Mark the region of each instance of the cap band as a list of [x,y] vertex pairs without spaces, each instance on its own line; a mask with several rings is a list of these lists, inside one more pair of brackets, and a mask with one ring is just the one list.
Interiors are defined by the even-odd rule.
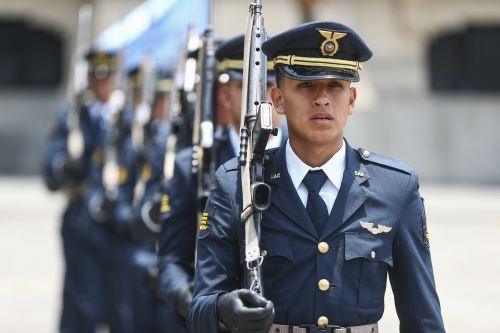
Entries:
[[320,58],[310,57],[304,57],[293,55],[283,56],[285,55],[279,55],[274,60],[275,65],[279,64],[293,66],[323,67],[345,69],[349,70],[358,71],[362,69],[361,63],[357,61],[353,61],[337,59]]
[[[223,61],[219,62],[218,66],[218,70],[221,71],[229,70],[230,69],[243,70],[244,61],[242,60],[228,59],[224,59]],[[273,70],[274,65],[273,62],[269,61],[267,63],[267,70]]]

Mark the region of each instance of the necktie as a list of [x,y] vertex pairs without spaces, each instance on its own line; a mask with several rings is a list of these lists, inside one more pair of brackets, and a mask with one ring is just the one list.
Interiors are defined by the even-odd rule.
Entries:
[[304,178],[303,181],[304,184],[308,190],[308,195],[306,209],[308,213],[310,218],[319,234],[321,233],[326,222],[328,217],[328,211],[324,200],[320,197],[319,192],[321,188],[326,181],[327,177],[323,170],[316,170],[314,171],[310,170]]

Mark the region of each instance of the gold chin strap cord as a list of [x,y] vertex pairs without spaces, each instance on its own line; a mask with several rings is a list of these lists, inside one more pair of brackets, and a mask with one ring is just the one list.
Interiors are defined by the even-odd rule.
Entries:
[[309,57],[304,57],[293,55],[283,56],[285,55],[278,55],[273,61],[275,65],[278,64],[293,66],[323,67],[335,68],[352,70],[357,71],[362,70],[362,65],[357,61],[353,61],[338,59],[319,58]]

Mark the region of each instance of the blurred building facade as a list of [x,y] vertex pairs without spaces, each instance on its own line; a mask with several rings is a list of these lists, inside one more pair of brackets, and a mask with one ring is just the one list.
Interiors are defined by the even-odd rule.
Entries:
[[[348,126],[347,137],[350,143],[406,162],[416,169],[422,180],[446,182],[468,182],[500,184],[500,155],[496,154],[497,145],[500,141],[500,92],[498,88],[499,66],[490,59],[500,59],[500,5],[496,0],[327,0],[264,0],[264,14],[268,34],[273,35],[300,23],[308,14],[318,20],[336,20],[351,26],[365,39],[375,55],[362,72],[357,106]],[[61,79],[48,87],[0,84],[0,174],[32,174],[38,172],[46,131],[64,99],[67,71],[76,33],[76,16],[79,6],[86,1],[68,0],[19,0],[12,3],[0,2],[0,24],[22,22],[33,29],[52,35],[52,45],[61,45]],[[223,38],[244,30],[249,0],[215,0],[215,33]],[[94,0],[94,37],[142,0]],[[8,57],[2,57],[7,42],[0,52],[0,68],[8,68]],[[34,53],[31,61],[38,61]]]

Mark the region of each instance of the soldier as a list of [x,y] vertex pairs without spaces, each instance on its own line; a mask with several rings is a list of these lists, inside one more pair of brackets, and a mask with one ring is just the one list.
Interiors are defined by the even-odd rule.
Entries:
[[143,155],[143,161],[138,161],[137,167],[141,169],[141,175],[136,186],[134,212],[136,220],[133,230],[133,241],[137,249],[133,252],[132,263],[135,269],[136,282],[134,300],[134,313],[136,320],[137,332],[167,332],[162,313],[168,305],[163,303],[158,290],[158,277],[157,260],[155,249],[160,229],[159,216],[161,188],[163,181],[167,138],[170,133],[170,126],[165,120],[168,116],[170,101],[170,94],[173,87],[172,74],[168,71],[162,71],[156,74],[154,88],[154,96],[150,116],[144,127],[144,138],[142,151]]
[[103,320],[102,307],[102,266],[93,246],[102,240],[101,234],[94,226],[89,215],[87,203],[88,190],[98,177],[92,164],[101,159],[99,148],[99,138],[102,137],[103,123],[111,111],[110,96],[114,85],[116,66],[116,54],[91,50],[87,53],[89,93],[81,96],[75,114],[78,120],[79,129],[83,135],[83,153],[79,156],[72,156],[68,144],[71,129],[68,120],[72,111],[65,110],[58,116],[57,123],[49,138],[49,142],[44,161],[44,179],[49,189],[53,191],[63,189],[68,195],[68,204],[63,215],[62,234],[65,269],[63,292],[62,313],[60,325],[60,332],[94,332],[98,323]]
[[[173,177],[166,186],[162,209],[162,229],[160,239],[159,255],[160,263],[160,284],[161,290],[167,302],[175,305],[177,321],[185,325],[186,309],[192,298],[192,287],[194,271],[194,260],[197,218],[197,210],[196,176],[191,173],[192,157],[192,148],[188,148],[179,152],[176,158]],[[216,56],[220,65],[219,70],[224,70],[227,83],[219,84],[219,89],[225,89],[219,92],[219,103],[225,99],[231,111],[230,124],[216,139],[216,166],[220,165],[239,153],[239,136],[241,97],[241,85],[243,62],[243,36],[238,36],[224,43],[217,49]],[[281,133],[282,139],[287,135]],[[279,139],[275,146],[280,144]]]
[[360,63],[369,59],[372,53],[359,36],[347,26],[332,22],[312,22],[274,36],[263,44],[263,52],[274,61],[278,86],[270,91],[276,111],[287,116],[289,140],[278,149],[266,153],[269,159],[265,171],[265,182],[271,186],[272,193],[271,206],[263,214],[261,225],[262,271],[264,297],[243,288],[243,273],[245,269],[244,226],[241,222],[241,190],[240,169],[237,159],[233,159],[219,168],[216,174],[216,187],[206,205],[206,228],[198,233],[197,261],[193,302],[189,309],[188,326],[192,332],[218,332],[221,323],[233,332],[378,332],[377,322],[383,314],[387,273],[390,278],[402,332],[445,332],[432,270],[423,202],[418,191],[418,178],[414,171],[403,163],[360,149],[353,149],[344,138],[344,130],[348,117],[353,113],[357,92],[350,84],[359,80]]
[[154,235],[155,241],[160,229],[160,199],[161,185],[164,181],[164,167],[167,139],[170,134],[170,124],[165,120],[169,118],[169,112],[171,101],[171,92],[173,88],[173,82],[172,73],[168,71],[161,71],[157,73],[154,96],[150,118],[145,127],[145,150],[146,148],[145,160],[142,166],[142,170],[141,179],[144,183],[144,194],[140,200],[140,211],[138,215],[141,222],[140,227],[145,226],[146,230],[138,231],[144,235]]
[[134,220],[133,212],[131,205],[133,198],[133,191],[137,176],[135,170],[132,166],[135,162],[135,155],[132,143],[130,124],[132,110],[125,107],[123,94],[118,93],[111,95],[109,107],[104,110],[100,125],[101,129],[97,138],[97,143],[93,158],[90,164],[93,176],[89,186],[88,205],[93,233],[98,236],[90,246],[95,256],[95,260],[99,263],[101,271],[98,277],[102,286],[102,303],[104,315],[104,321],[108,326],[110,332],[135,332],[135,324],[133,294],[135,286],[132,268],[130,264],[131,258],[136,248],[131,242],[132,228]]

